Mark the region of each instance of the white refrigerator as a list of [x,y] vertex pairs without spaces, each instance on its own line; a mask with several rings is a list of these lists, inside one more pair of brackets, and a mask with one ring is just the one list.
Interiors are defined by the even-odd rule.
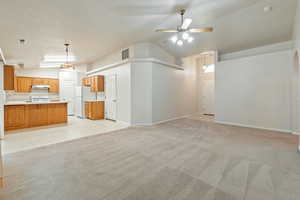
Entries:
[[75,116],[79,118],[86,118],[85,115],[84,102],[87,101],[95,101],[97,100],[96,95],[96,93],[90,91],[90,87],[78,86],[77,88],[76,86],[75,97]]

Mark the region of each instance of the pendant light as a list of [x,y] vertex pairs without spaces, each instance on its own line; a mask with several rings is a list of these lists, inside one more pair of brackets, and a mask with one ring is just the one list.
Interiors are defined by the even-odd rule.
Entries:
[[69,48],[70,44],[66,43],[63,45],[65,45],[66,51],[66,62],[65,63],[61,65],[61,69],[74,69],[74,68],[73,64],[69,63]]

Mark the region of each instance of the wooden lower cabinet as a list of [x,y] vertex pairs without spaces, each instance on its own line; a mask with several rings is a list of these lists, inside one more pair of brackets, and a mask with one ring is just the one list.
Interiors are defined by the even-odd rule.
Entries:
[[48,123],[51,124],[63,123],[67,122],[67,113],[66,104],[49,104],[48,107],[48,114],[49,118],[48,119]]
[[26,128],[27,124],[26,113],[26,106],[24,105],[12,105],[10,106],[5,106],[4,118],[5,124],[5,130],[10,130]]
[[90,102],[85,102],[85,114],[86,118],[93,120],[99,120],[104,119],[104,102],[102,101],[94,101],[96,102],[88,101]]
[[28,113],[28,126],[30,127],[34,127],[39,126],[48,125],[48,115],[49,117],[48,110],[48,105],[46,104],[35,104],[33,105],[27,105]]
[[67,123],[67,103],[57,103],[53,104],[43,104],[9,105],[5,105],[4,110],[5,115],[4,122],[4,127],[6,131],[26,128],[56,124],[63,123]]

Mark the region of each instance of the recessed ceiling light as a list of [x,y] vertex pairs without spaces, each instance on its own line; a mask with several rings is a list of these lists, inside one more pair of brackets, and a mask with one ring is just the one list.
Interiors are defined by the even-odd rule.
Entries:
[[182,40],[178,40],[177,43],[178,46],[182,46],[183,45],[183,41]]
[[263,12],[271,12],[273,8],[271,7],[273,6],[267,5],[269,6],[265,6],[263,10],[265,11]]

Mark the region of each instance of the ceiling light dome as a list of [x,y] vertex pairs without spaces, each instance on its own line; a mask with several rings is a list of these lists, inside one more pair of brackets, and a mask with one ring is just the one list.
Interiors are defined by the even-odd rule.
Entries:
[[178,46],[182,46],[183,45],[183,41],[182,40],[178,40],[177,43]]
[[187,40],[189,38],[189,34],[186,32],[185,31],[182,35],[182,39]]
[[172,37],[171,40],[173,43],[176,43],[178,39],[178,37],[176,35]]

